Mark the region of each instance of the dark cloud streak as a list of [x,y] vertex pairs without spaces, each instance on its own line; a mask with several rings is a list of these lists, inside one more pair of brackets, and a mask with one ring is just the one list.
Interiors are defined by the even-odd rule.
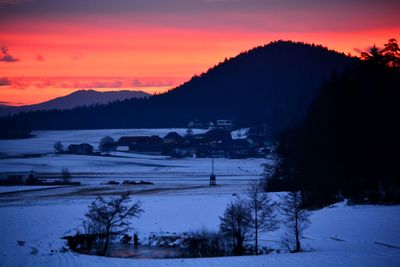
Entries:
[[9,6],[15,5],[19,5],[29,1],[31,0],[0,0],[0,9],[3,8],[7,8]]
[[175,83],[168,81],[142,81],[138,79],[133,79],[130,85],[134,87],[156,87],[173,86],[174,84]]
[[14,57],[15,56],[10,55],[8,51],[8,47],[3,46],[2,48],[1,46],[1,51],[2,55],[0,57],[0,61],[9,63],[14,62],[16,62],[20,60]]
[[8,78],[0,78],[0,86],[8,86],[12,85],[11,79],[10,81]]
[[45,59],[43,55],[41,54],[37,54],[36,57],[36,61],[40,61],[41,62],[45,61]]

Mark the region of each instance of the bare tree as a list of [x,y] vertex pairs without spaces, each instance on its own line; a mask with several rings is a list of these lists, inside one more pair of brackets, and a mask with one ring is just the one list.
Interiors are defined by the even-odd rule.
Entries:
[[282,239],[284,245],[288,248],[290,252],[299,252],[301,249],[301,245],[300,240],[304,231],[309,225],[309,218],[310,214],[308,210],[302,209],[303,203],[302,196],[300,191],[293,191],[287,193],[281,197],[281,208],[282,214],[285,218],[283,220],[287,228],[287,230]]
[[115,146],[115,141],[112,137],[108,136],[106,136],[102,138],[99,145],[99,150],[102,152],[106,152],[106,153],[108,156],[110,152]]
[[106,199],[100,196],[99,196],[89,205],[89,209],[85,215],[85,218],[83,224],[85,231],[88,235],[95,235],[98,239],[96,243],[96,254],[101,255],[105,255],[107,251],[110,240],[112,237],[120,235],[128,230],[130,225],[129,220],[134,217],[139,217],[143,211],[141,208],[141,202],[138,201],[132,204],[130,204],[129,192],[116,198],[112,198]]
[[62,143],[60,142],[62,141],[58,141],[54,143],[53,147],[57,154],[58,153],[62,153],[64,151],[64,147]]
[[242,255],[244,251],[244,243],[249,234],[250,230],[250,215],[249,211],[246,206],[244,201],[240,199],[236,199],[236,201],[229,203],[225,210],[224,215],[220,219],[220,232],[226,237],[231,239],[233,250],[234,255]]
[[254,238],[255,249],[255,253],[258,254],[258,248],[259,250],[258,242],[259,234],[276,230],[279,228],[278,221],[276,218],[275,210],[276,208],[276,203],[272,201],[270,197],[270,193],[264,192],[264,183],[260,180],[255,181],[251,181],[246,191],[246,205],[250,213],[250,225],[252,229]]

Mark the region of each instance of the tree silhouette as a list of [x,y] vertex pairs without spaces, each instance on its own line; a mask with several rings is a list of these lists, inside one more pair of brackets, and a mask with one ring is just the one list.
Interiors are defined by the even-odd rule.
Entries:
[[251,216],[249,211],[244,201],[240,199],[235,199],[237,200],[228,204],[222,217],[220,217],[220,232],[229,239],[231,239],[232,244],[233,248],[233,253],[236,255],[242,255],[244,252],[244,241],[248,238],[250,231],[250,224]]
[[395,39],[390,39],[383,49],[373,48],[362,54],[363,61],[355,68],[345,72],[341,76],[333,75],[331,79],[324,84],[320,92],[312,104],[304,121],[296,127],[287,131],[281,135],[277,151],[279,159],[274,176],[273,182],[285,183],[295,186],[295,190],[302,190],[305,206],[320,207],[347,198],[354,202],[391,203],[400,203],[400,130],[398,120],[400,109],[400,71],[396,66],[398,58],[398,47]]
[[115,142],[113,138],[109,136],[106,136],[102,138],[99,145],[99,150],[103,152],[106,152],[107,155],[109,155],[110,151],[114,148],[116,143]]
[[275,211],[276,203],[271,200],[269,193],[265,192],[263,186],[264,185],[262,181],[251,181],[248,186],[246,190],[246,205],[250,213],[250,226],[253,232],[255,249],[255,253],[258,254],[258,248],[259,234],[275,230],[279,228],[277,219]]
[[304,230],[308,227],[310,214],[307,210],[303,209],[303,203],[301,194],[298,190],[284,194],[281,198],[281,209],[283,217],[283,221],[287,228],[287,230],[284,234],[282,240],[284,244],[289,250],[291,252],[300,252],[301,248],[301,240]]
[[99,195],[89,206],[89,210],[86,212],[85,217],[86,218],[83,222],[84,227],[87,234],[96,235],[98,238],[96,254],[100,255],[105,255],[107,251],[110,239],[115,236],[125,233],[128,229],[130,224],[129,219],[135,217],[139,217],[142,212],[141,205],[139,201],[132,204],[130,202],[129,194],[127,193],[115,198],[106,199]]

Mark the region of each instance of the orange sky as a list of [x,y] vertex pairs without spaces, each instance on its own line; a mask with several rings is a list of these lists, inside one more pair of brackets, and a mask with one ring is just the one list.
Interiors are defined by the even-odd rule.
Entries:
[[400,32],[399,18],[393,15],[393,8],[398,6],[395,1],[384,1],[378,6],[373,6],[372,1],[364,0],[370,4],[358,13],[360,1],[340,1],[338,6],[323,5],[315,7],[310,1],[303,1],[309,8],[278,5],[276,0],[266,6],[265,1],[247,0],[247,5],[226,0],[186,0],[185,5],[179,5],[181,0],[170,0],[177,4],[176,9],[165,6],[158,0],[147,0],[154,3],[155,10],[139,1],[131,1],[137,5],[107,8],[108,1],[99,0],[100,6],[96,10],[82,5],[80,1],[72,0],[68,6],[63,6],[62,1],[41,1],[7,1],[0,1],[0,45],[3,49],[0,55],[0,104],[20,105],[38,103],[82,89],[109,90],[143,90],[151,93],[162,92],[182,83],[194,75],[205,71],[210,67],[245,50],[279,39],[299,41],[321,44],[338,51],[358,55],[360,51],[374,44],[381,46],[390,38],[397,37]]

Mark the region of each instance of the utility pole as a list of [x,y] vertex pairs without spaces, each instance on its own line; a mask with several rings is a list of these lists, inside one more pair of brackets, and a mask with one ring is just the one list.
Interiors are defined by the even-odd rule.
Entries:
[[212,158],[212,171],[210,177],[210,186],[215,186],[216,184],[216,176],[214,172],[214,158]]

